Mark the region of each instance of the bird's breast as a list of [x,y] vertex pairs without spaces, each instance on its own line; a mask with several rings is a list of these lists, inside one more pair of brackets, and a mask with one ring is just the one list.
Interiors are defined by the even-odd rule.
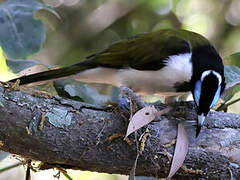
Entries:
[[158,70],[138,70],[130,68],[123,69],[119,69],[100,67],[93,69],[87,70],[83,72],[79,73],[77,79],[87,82],[101,83],[110,84],[116,86],[120,86],[124,85],[134,90],[135,92],[143,94],[154,94],[168,96],[180,95],[185,93],[188,89],[182,91],[178,91],[176,87],[184,86],[184,83],[189,82],[191,78],[192,74],[191,52],[178,55],[170,56],[165,60],[165,66]]
[[148,94],[158,94],[166,96],[172,96],[178,94],[182,94],[185,92],[190,91],[189,86],[190,81],[192,76],[192,72],[191,53],[185,53],[179,55],[169,56],[165,61],[165,66],[158,70],[150,71],[146,71],[131,69],[125,69],[120,71],[117,77],[120,84],[122,84],[132,88],[134,91],[143,93]]

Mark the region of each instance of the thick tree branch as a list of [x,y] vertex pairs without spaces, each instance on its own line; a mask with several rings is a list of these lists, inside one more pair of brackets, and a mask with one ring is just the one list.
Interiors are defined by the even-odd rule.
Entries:
[[[122,136],[126,132],[128,120],[116,110],[112,111],[108,109],[78,102],[64,99],[57,97],[46,98],[42,97],[37,97],[18,91],[10,91],[0,87],[0,142],[2,150],[28,158],[42,161],[46,165],[41,168],[48,166],[86,170],[111,173],[124,174],[128,174],[134,162],[136,155],[136,146],[134,142],[134,137],[130,136],[131,143],[124,141]],[[146,126],[150,131],[151,136],[147,138],[144,150],[138,161],[136,175],[166,177],[170,167],[170,163],[166,155],[173,154],[174,145],[164,146],[176,138],[176,123],[184,120],[190,141],[190,147],[183,167],[177,173],[177,177],[201,177],[213,179],[229,179],[231,173],[236,177],[240,178],[240,115],[217,112],[211,112],[206,123],[201,132],[199,137],[195,140],[195,128],[191,125],[196,116],[195,111],[187,106],[180,103],[173,111],[161,117],[148,125]],[[144,131],[144,127],[138,133],[140,136]]]

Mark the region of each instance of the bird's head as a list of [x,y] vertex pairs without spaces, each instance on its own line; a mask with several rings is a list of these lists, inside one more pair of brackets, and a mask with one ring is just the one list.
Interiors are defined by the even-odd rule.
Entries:
[[218,101],[223,90],[225,85],[224,79],[218,72],[211,70],[207,70],[203,72],[202,73],[200,79],[198,79],[195,83],[194,87],[193,92],[194,99],[197,106],[197,109],[198,119],[197,127],[196,138],[200,132],[201,128],[202,125],[205,119],[205,118],[210,110],[217,102]]

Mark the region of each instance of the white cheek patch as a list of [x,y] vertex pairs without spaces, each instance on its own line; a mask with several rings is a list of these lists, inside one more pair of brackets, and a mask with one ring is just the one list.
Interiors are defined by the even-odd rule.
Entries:
[[206,70],[208,71],[204,71],[201,76],[201,80],[202,82],[204,78],[209,75],[212,71],[213,70]]
[[214,75],[218,78],[218,84],[219,86],[222,82],[222,78],[220,74],[214,71],[212,71]]

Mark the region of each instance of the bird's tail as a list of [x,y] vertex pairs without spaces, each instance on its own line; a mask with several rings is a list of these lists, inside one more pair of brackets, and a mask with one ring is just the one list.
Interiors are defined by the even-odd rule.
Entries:
[[20,85],[21,85],[38,82],[61,78],[73,75],[85,70],[97,67],[97,65],[91,61],[86,60],[79,63],[75,64],[74,64],[70,66],[57,69],[54,69],[37,73],[20,77],[9,81],[7,82],[15,82],[16,80],[20,80]]

